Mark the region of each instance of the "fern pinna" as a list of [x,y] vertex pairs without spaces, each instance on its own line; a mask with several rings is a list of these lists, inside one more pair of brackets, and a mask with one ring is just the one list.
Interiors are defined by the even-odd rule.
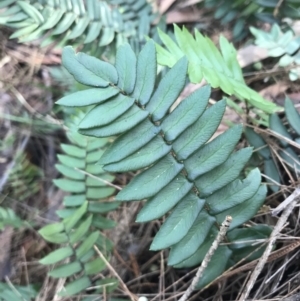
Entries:
[[64,191],[71,194],[64,197],[63,204],[66,208],[56,212],[62,221],[58,223],[46,226],[39,231],[42,236],[50,242],[62,245],[64,246],[54,251],[41,260],[40,263],[48,265],[62,262],[51,271],[50,270],[49,275],[55,278],[71,277],[69,283],[61,293],[62,296],[70,296],[78,293],[93,285],[99,286],[98,293],[104,290],[102,286],[105,286],[105,292],[111,292],[117,285],[117,280],[107,278],[93,283],[91,277],[102,271],[106,266],[105,262],[97,255],[93,248],[94,244],[103,252],[108,255],[114,245],[103,235],[98,231],[114,227],[115,223],[102,215],[117,208],[119,203],[108,199],[115,191],[114,187],[107,186],[107,182],[113,181],[114,177],[103,170],[100,166],[95,164],[101,156],[103,149],[108,143],[107,139],[98,139],[85,137],[75,132],[68,132],[68,137],[71,144],[60,144],[66,154],[58,155],[59,162],[56,166],[57,170],[60,171],[64,178],[54,180],[55,185]]
[[[156,72],[157,68],[155,46],[154,42],[150,39],[137,57],[127,43],[117,50],[115,66],[80,52],[76,54],[72,47],[65,47],[62,56],[63,64],[78,82],[93,87],[64,97],[57,102],[61,105],[77,107],[95,105],[85,116],[79,125],[79,132],[84,135],[97,137],[118,136],[101,157],[98,164],[103,165],[103,169],[110,172],[123,172],[143,169],[116,197],[116,201],[147,200],[137,217],[137,222],[145,222],[157,219],[170,212],[151,244],[151,250],[171,249],[167,263],[176,267],[189,267],[200,263],[215,237],[220,224],[226,215],[231,215],[233,220],[227,237],[228,241],[247,240],[246,237],[266,237],[269,233],[267,228],[234,229],[253,217],[265,199],[266,187],[261,185],[261,176],[258,169],[253,169],[243,181],[238,176],[253,152],[248,148],[233,152],[242,132],[242,126],[237,125],[211,141],[207,142],[218,128],[227,104],[223,99],[207,109],[210,92],[210,87],[206,86],[198,90],[185,99],[172,111],[169,110],[185,86],[188,63],[185,57],[181,58],[156,86]],[[245,242],[237,245],[224,245],[217,250],[204,277],[198,287],[205,285],[216,277],[241,254],[249,253],[251,248]]]

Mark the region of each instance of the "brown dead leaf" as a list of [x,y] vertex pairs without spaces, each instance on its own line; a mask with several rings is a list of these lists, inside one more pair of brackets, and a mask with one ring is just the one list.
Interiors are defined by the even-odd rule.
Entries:
[[237,58],[239,63],[241,67],[242,68],[243,68],[249,65],[262,60],[268,57],[268,53],[266,49],[258,47],[259,46],[253,45],[249,45],[245,47],[239,50],[238,49]]

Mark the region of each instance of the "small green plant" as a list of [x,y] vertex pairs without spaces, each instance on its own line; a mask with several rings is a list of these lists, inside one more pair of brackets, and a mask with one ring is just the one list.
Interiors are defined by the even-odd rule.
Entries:
[[281,67],[292,67],[289,71],[289,78],[293,81],[297,80],[300,76],[300,37],[295,36],[294,32],[290,29],[283,33],[280,28],[277,24],[274,24],[271,29],[269,33],[250,26],[250,31],[255,37],[255,44],[263,48],[267,49],[270,57],[281,57],[277,64]]
[[[269,184],[270,189],[274,192],[277,192],[280,188],[280,184],[284,184],[283,171],[279,168],[283,163],[291,172],[300,173],[300,160],[298,155],[300,146],[300,117],[291,100],[287,97],[285,101],[285,114],[288,128],[285,126],[277,114],[273,114],[270,116],[269,125],[269,129],[292,141],[299,145],[297,150],[295,146],[284,140],[280,137],[276,137],[276,142],[279,142],[279,150],[277,146],[272,147],[268,146],[270,142],[270,138],[266,136],[262,136],[258,134],[251,128],[246,128],[245,133],[247,139],[251,146],[258,150],[257,152],[264,162],[264,174],[268,177],[266,180]],[[277,151],[273,152],[273,147]],[[266,141],[267,137],[268,144]]]
[[199,31],[195,30],[195,37],[190,34],[186,28],[180,29],[178,26],[174,25],[175,36],[176,42],[163,32],[159,30],[159,36],[167,50],[156,43],[157,59],[159,64],[171,67],[180,59],[186,55],[189,64],[188,71],[189,78],[192,83],[199,83],[204,79],[214,88],[219,88],[226,94],[235,96],[241,100],[245,100],[251,105],[267,113],[273,113],[278,107],[273,103],[266,100],[255,91],[248,87],[245,83],[242,72],[236,57],[236,51],[233,45],[227,41],[224,37],[220,36],[220,45],[221,51],[213,44],[212,40],[202,35]]
[[[106,139],[96,139],[83,136],[75,132],[70,131],[67,135],[71,144],[61,144],[61,148],[64,150],[65,154],[58,155],[59,162],[56,166],[57,170],[65,177],[63,178],[54,180],[55,185],[64,191],[71,194],[64,197],[63,204],[65,208],[57,211],[57,215],[61,218],[61,222],[45,226],[38,232],[48,241],[62,246],[48,255],[39,262],[45,265],[59,264],[48,274],[55,278],[60,278],[69,277],[68,283],[61,292],[61,296],[71,296],[79,293],[92,285],[93,282],[91,277],[105,269],[106,265],[104,261],[100,258],[94,250],[92,246],[96,245],[105,255],[109,256],[113,246],[112,242],[99,232],[114,227],[115,223],[103,215],[119,206],[118,202],[109,200],[109,197],[114,193],[115,189],[108,186],[114,177],[95,164],[100,158],[104,148],[109,141]],[[97,280],[94,284],[101,288],[96,290],[96,294],[104,291],[108,293],[115,289],[118,283],[115,279],[105,278],[107,279]]]
[[[252,153],[251,147],[233,152],[242,132],[242,127],[237,125],[211,141],[209,141],[220,123],[227,103],[223,99],[207,109],[210,92],[210,87],[206,86],[198,90],[185,99],[170,113],[170,109],[185,85],[188,62],[186,57],[181,58],[156,86],[156,72],[157,68],[155,44],[150,40],[137,57],[128,43],[118,48],[115,66],[83,53],[75,53],[72,47],[65,47],[62,56],[63,65],[74,77],[77,81],[92,88],[67,95],[58,101],[59,105],[81,107],[94,105],[80,122],[78,131],[84,135],[97,137],[118,136],[102,155],[98,164],[103,165],[103,169],[110,172],[122,172],[142,170],[116,197],[116,201],[148,200],[137,216],[137,222],[145,222],[157,219],[170,212],[151,244],[151,250],[171,249],[167,263],[176,267],[187,267],[199,264],[216,236],[220,224],[226,215],[231,215],[233,219],[227,238],[233,245],[221,246],[215,254],[204,277],[197,287],[202,287],[214,279],[233,263],[240,250],[235,249],[234,243],[237,238],[249,237],[252,230],[256,237],[267,237],[266,229],[235,229],[251,218],[263,203],[266,193],[266,187],[261,185],[261,177],[258,169],[252,170],[244,179],[240,174]],[[249,254],[254,249],[246,242],[243,246],[244,254]]]

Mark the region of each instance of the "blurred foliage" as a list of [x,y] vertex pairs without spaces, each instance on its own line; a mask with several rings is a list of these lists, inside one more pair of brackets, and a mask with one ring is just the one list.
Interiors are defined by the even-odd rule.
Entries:
[[245,133],[247,139],[250,145],[254,147],[259,155],[263,159],[264,167],[264,174],[268,177],[265,181],[269,184],[269,188],[274,192],[279,191],[281,185],[285,185],[286,182],[283,175],[285,174],[283,165],[294,174],[299,175],[300,171],[300,161],[299,157],[300,139],[300,116],[290,99],[286,97],[285,104],[285,118],[281,119],[277,114],[271,114],[269,122],[269,129],[290,140],[299,145],[298,148],[291,144],[287,141],[282,139],[279,137],[275,137],[275,141],[272,143],[269,137],[260,135],[250,128],[246,128]]
[[248,33],[247,29],[250,24],[255,25],[258,21],[270,23],[280,22],[283,18],[300,19],[300,2],[297,0],[284,0],[286,1],[271,0],[204,0],[200,5],[210,9],[215,19],[220,20],[221,25],[233,24],[232,31],[233,38],[236,40],[242,40]]
[[269,32],[264,31],[250,26],[250,31],[255,37],[255,44],[263,48],[267,49],[270,57],[281,57],[278,62],[278,66],[283,67],[289,67],[289,77],[291,81],[297,80],[300,76],[300,36],[295,36],[295,35],[291,28],[284,32],[281,29],[277,24],[274,24]]

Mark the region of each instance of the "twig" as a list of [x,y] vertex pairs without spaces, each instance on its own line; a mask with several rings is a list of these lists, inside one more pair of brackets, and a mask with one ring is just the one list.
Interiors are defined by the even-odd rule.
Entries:
[[203,273],[211,259],[217,248],[224,238],[232,220],[232,216],[226,216],[225,220],[224,221],[221,226],[220,230],[217,236],[209,250],[205,256],[191,284],[180,299],[178,300],[181,301],[186,301],[194,290],[197,284],[201,278],[203,274]]
[[293,193],[287,198],[278,206],[274,209],[270,210],[272,211],[272,216],[276,216],[277,215],[292,202],[292,201],[300,196],[300,187],[297,187]]
[[126,285],[118,274],[115,270],[106,259],[102,253],[97,247],[98,246],[94,246],[94,248],[96,252],[101,258],[107,266],[112,273],[117,277],[124,290],[128,296],[129,296],[132,301],[137,301],[138,299],[138,297],[129,291],[129,290]]
[[263,268],[266,263],[278,236],[283,227],[298,201],[298,197],[295,197],[291,203],[285,208],[282,214],[272,232],[270,238],[269,242],[264,253],[260,259],[259,260],[243,292],[239,300],[240,301],[245,301],[247,298],[256,280]]
[[109,186],[116,188],[117,190],[121,190],[123,189],[119,186],[115,185],[111,183],[110,182],[98,177],[93,175],[94,174],[89,173],[78,168],[74,167],[75,170],[79,171],[79,172],[88,176],[94,179],[99,181],[100,182],[104,183]]

